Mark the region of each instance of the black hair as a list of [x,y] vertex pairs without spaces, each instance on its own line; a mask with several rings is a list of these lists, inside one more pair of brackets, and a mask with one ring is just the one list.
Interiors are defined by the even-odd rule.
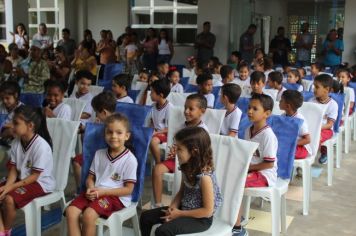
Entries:
[[279,26],[277,30],[278,33],[280,30],[284,30],[285,28],[283,26]]
[[15,48],[18,49],[18,47],[16,43],[11,43],[11,45],[10,43],[8,47],[9,51],[9,52],[15,49]]
[[209,24],[210,25],[211,24],[210,21],[205,21],[203,24],[204,26]]
[[264,57],[264,70],[269,70],[273,68],[273,62],[272,58],[268,57]]
[[85,29],[84,32],[84,34],[87,34],[92,36],[92,31],[89,29]]
[[164,60],[161,60],[157,62],[157,66],[159,66],[167,64],[169,65],[169,63],[168,62]]
[[67,28],[63,28],[62,31],[62,33],[66,33],[70,34],[70,30]]
[[200,94],[196,94],[198,93],[194,94],[191,94],[186,98],[186,102],[188,100],[196,100],[199,104],[199,108],[202,109],[207,109],[207,100],[205,96]]
[[[167,29],[161,29],[159,33],[160,36],[161,32],[164,32],[166,35],[166,39],[165,37],[166,42],[170,42],[171,40]],[[161,37],[158,37],[159,44],[161,41]]]
[[233,68],[231,66],[227,65],[223,65],[220,69],[220,74],[223,79],[227,77],[227,76],[233,72]]
[[342,83],[340,82],[342,81],[338,81],[333,79],[332,92],[334,93],[343,94],[344,92],[344,87]]
[[46,91],[51,88],[59,88],[59,90],[63,93],[65,93],[66,89],[66,86],[64,82],[56,80],[47,80],[46,82],[45,80],[44,86]]
[[92,83],[95,79],[95,77],[90,71],[86,70],[80,70],[75,73],[75,77],[76,81],[80,81],[83,78],[85,78],[92,81]]
[[1,94],[14,96],[18,100],[20,97],[21,89],[18,83],[13,81],[4,81],[0,86],[0,92]]
[[256,24],[250,24],[248,28],[249,29],[257,29],[257,28]]
[[325,69],[325,65],[324,64],[319,62],[314,62],[316,63],[312,63],[311,66],[315,66],[319,71],[324,71]]
[[261,80],[264,84],[266,82],[266,78],[264,73],[259,71],[254,71],[250,76],[250,84],[254,84],[260,82]]
[[196,82],[198,85],[202,85],[204,83],[209,80],[212,80],[213,79],[211,73],[206,72],[202,73],[203,74],[197,76],[196,81]]
[[[302,70],[305,77],[306,75],[306,71],[304,67],[301,67],[297,68],[298,72],[300,71],[298,70]],[[299,72],[301,79],[302,77],[302,76]]]
[[258,94],[254,93],[252,96],[250,101],[255,100],[261,101],[260,102],[265,112],[266,111],[271,111],[273,110],[274,102],[272,98],[268,95],[264,94]]
[[18,23],[16,26],[15,31],[17,34],[17,28],[20,26],[23,28],[25,36],[26,34],[27,36],[27,30],[24,24],[22,23]]
[[66,53],[65,50],[63,46],[57,46],[55,49],[56,52],[61,53],[63,53],[66,57]]
[[283,92],[281,97],[285,102],[286,103],[290,105],[294,111],[297,111],[303,104],[303,96],[299,91],[295,90],[287,90]]
[[92,47],[92,43],[87,41],[85,41],[81,42],[81,44],[82,48],[87,50],[90,51]]
[[231,55],[235,56],[236,57],[240,60],[241,58],[241,53],[238,51],[234,51],[230,53],[232,54]]
[[221,93],[222,95],[227,97],[229,101],[229,103],[236,104],[241,94],[241,88],[239,85],[232,83],[226,83],[228,84],[224,84],[221,88]]
[[26,105],[22,105],[22,106],[17,107],[14,112],[14,117],[18,117],[23,120],[27,123],[32,122],[34,125],[34,133],[38,134],[39,135],[44,139],[45,139],[51,148],[53,147],[51,137],[48,131],[46,119],[46,117],[42,110],[42,108],[34,108],[31,106]]
[[130,90],[131,84],[131,79],[129,75],[127,74],[122,74],[124,73],[117,75],[113,78],[113,80],[112,81],[117,85],[121,87],[125,87],[126,91]]
[[272,71],[274,72],[269,73],[268,77],[270,81],[275,82],[279,85],[281,85],[283,80],[283,76],[281,72],[276,71]]
[[314,78],[314,82],[318,82],[319,83],[325,88],[329,88],[331,90],[333,87],[333,79],[330,75],[326,74],[321,74],[319,75]]
[[163,98],[165,98],[169,95],[170,91],[170,82],[166,79],[160,79],[153,82],[152,82],[151,86],[151,90],[154,90],[158,95],[162,94],[163,96]]
[[297,84],[301,84],[302,83],[302,79],[298,70],[297,69],[293,69],[288,72],[294,75],[294,76],[299,78],[299,81],[298,79]]
[[46,28],[47,28],[47,25],[46,24],[42,22],[43,23],[41,23],[38,25]]
[[173,69],[169,71],[167,75],[167,78],[169,78],[174,74],[172,73],[178,72],[179,76],[180,75],[178,70],[177,69]]
[[104,109],[112,113],[114,113],[116,109],[116,104],[117,102],[114,94],[110,91],[103,91],[94,97],[91,102],[91,105],[96,112],[102,112]]
[[250,68],[249,64],[245,62],[241,62],[238,66],[238,71],[241,69],[245,67],[249,70]]

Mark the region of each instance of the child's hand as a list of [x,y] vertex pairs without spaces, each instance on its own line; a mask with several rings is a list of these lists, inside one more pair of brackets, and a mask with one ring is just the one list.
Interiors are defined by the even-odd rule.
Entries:
[[170,207],[165,211],[166,215],[166,216],[160,218],[162,219],[166,222],[168,222],[175,219],[179,218],[181,214],[181,210],[177,209],[179,208],[174,208]]
[[4,200],[5,196],[6,198],[7,193],[11,191],[11,187],[9,186],[5,186],[7,185],[0,187],[0,201]]
[[94,200],[99,198],[99,193],[98,189],[94,188],[88,188],[86,194],[86,198],[91,201],[95,201]]
[[49,106],[47,106],[43,108],[43,110],[45,114],[46,117],[54,117],[53,111],[51,110]]
[[167,157],[167,159],[170,159],[175,158],[177,149],[176,144],[173,144],[170,148],[169,146],[169,151]]

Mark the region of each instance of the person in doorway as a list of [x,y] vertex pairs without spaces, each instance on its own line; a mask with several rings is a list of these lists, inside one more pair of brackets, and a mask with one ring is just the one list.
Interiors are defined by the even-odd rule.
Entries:
[[291,43],[289,39],[285,37],[285,31],[284,27],[280,26],[279,28],[278,26],[277,34],[270,44],[270,52],[272,53],[273,57],[272,56],[274,65],[279,65],[283,66],[288,65],[288,54],[291,50]]
[[298,35],[295,44],[296,49],[297,47],[297,65],[301,67],[303,67],[310,64],[311,52],[311,51],[313,44],[314,39],[313,35],[309,32],[309,24],[305,22],[305,23],[302,24],[301,34]]
[[204,22],[203,27],[203,32],[197,35],[197,37],[195,43],[195,47],[197,50],[197,59],[200,63],[204,64],[208,62],[210,58],[214,56],[214,48],[216,40],[216,38],[214,34],[210,32],[211,28],[211,23],[207,21],[208,22]]
[[240,50],[242,60],[243,60],[250,64],[252,62],[254,55],[254,49],[257,48],[254,44],[254,34],[256,33],[257,27],[255,24],[251,24],[245,33],[241,35],[240,40],[240,47],[239,52]]

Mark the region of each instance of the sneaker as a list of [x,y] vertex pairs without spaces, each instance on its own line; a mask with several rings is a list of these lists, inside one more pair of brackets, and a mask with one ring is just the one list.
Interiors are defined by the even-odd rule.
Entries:
[[319,158],[319,163],[322,164],[326,164],[327,162],[327,155],[325,154],[321,154],[321,156]]
[[244,227],[240,227],[242,228],[233,228],[232,231],[232,235],[235,236],[248,236],[248,232],[246,231]]

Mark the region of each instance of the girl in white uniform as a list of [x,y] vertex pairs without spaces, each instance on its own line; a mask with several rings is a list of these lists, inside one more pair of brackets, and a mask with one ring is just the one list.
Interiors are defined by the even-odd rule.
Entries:
[[63,102],[65,90],[64,84],[58,81],[56,81],[50,80],[46,85],[46,100],[48,105],[44,108],[44,110],[46,117],[51,118],[61,118],[67,120],[71,120],[72,118],[72,112],[71,107]]

